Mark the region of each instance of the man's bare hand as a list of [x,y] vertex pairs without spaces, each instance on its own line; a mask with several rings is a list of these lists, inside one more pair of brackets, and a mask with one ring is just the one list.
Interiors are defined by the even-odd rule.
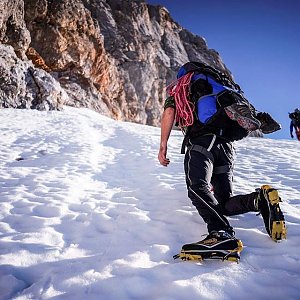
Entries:
[[170,162],[171,161],[167,158],[166,157],[167,151],[167,147],[165,146],[161,146],[158,154],[158,159],[161,165],[165,166],[166,168]]
[[158,155],[158,159],[161,165],[165,166],[166,168],[170,162],[170,160],[166,157],[167,153],[167,145],[170,134],[174,123],[175,117],[175,110],[173,107],[169,107],[164,110],[162,117],[161,124],[161,132],[160,147]]

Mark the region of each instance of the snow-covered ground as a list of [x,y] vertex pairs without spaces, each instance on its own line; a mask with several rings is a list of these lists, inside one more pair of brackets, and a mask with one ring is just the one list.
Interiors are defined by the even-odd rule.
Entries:
[[45,112],[5,109],[0,110],[0,299],[102,299],[106,300],[131,299],[168,300],[219,299],[300,299],[300,155],[300,143],[292,140],[280,140],[249,138],[236,143],[237,158],[235,168],[234,190],[236,194],[251,192],[262,184],[268,183],[279,189],[283,202],[281,208],[285,214],[288,231],[288,240],[276,244],[267,236],[261,217],[251,213],[230,217],[230,221],[245,247],[241,254],[241,263],[215,261],[191,262],[174,261],[172,256],[180,251],[183,244],[200,240],[206,232],[206,226],[187,197],[180,149],[182,136],[180,132],[172,132],[169,148],[170,167],[165,168],[159,165],[157,158],[160,130],[156,128],[111,120],[87,109],[65,108],[64,112]]

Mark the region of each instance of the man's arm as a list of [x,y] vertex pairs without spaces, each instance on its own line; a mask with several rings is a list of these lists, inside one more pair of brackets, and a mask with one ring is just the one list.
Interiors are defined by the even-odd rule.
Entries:
[[170,160],[166,157],[167,153],[167,145],[170,134],[174,123],[175,115],[175,110],[173,107],[169,107],[164,110],[161,121],[161,134],[160,147],[158,155],[158,159],[161,165],[166,166],[170,163]]

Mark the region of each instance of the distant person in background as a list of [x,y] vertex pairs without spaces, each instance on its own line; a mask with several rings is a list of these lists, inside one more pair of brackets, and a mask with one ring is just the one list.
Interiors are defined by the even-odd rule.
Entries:
[[290,132],[291,138],[294,138],[293,131],[295,128],[295,132],[298,140],[300,141],[300,111],[297,107],[293,113],[289,113],[289,118],[291,119],[290,126]]

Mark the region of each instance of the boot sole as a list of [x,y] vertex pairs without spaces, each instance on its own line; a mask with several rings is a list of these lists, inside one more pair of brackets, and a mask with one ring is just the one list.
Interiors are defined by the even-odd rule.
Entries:
[[254,131],[258,129],[259,128],[261,124],[259,121],[260,120],[254,120],[248,117],[240,115],[239,113],[235,112],[228,107],[226,107],[225,110],[226,113],[229,118],[238,122],[239,125],[245,129],[250,131]]
[[269,202],[269,206],[270,216],[271,214],[271,210],[273,211],[273,215],[274,219],[269,221],[270,229],[270,234],[269,234],[271,238],[272,239],[277,242],[286,239],[286,234],[287,234],[285,222],[283,214],[279,206],[279,202],[281,201],[277,190],[268,185],[264,185],[260,188],[262,189],[265,196],[265,198],[267,198]]

